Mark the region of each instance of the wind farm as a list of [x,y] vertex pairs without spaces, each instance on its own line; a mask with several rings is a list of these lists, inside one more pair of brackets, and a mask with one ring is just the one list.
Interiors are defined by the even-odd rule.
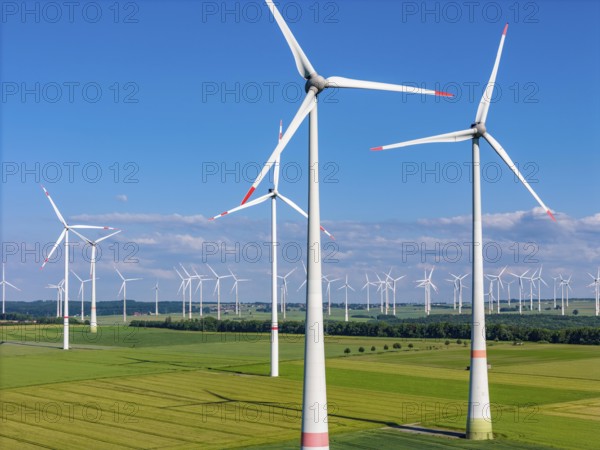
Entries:
[[600,368],[596,354],[600,339],[600,213],[591,198],[600,189],[598,135],[572,132],[598,113],[600,93],[590,88],[599,77],[600,44],[591,36],[600,13],[594,2],[463,5],[410,2],[258,2],[161,2],[102,4],[84,7],[8,5],[3,18],[2,262],[0,336],[1,448],[238,448],[257,449],[428,448],[593,449],[600,397]]

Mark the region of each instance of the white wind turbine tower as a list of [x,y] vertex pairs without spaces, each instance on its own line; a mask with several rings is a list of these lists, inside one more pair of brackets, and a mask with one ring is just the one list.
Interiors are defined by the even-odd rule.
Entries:
[[493,304],[494,300],[493,289],[493,285],[494,281],[490,276],[486,274],[485,278],[489,280],[489,284],[488,291],[485,295],[488,297],[488,313],[492,314],[493,310]]
[[463,289],[467,288],[467,286],[463,284],[463,279],[470,275],[468,273],[458,277],[459,281],[458,285],[459,289],[459,296],[458,294],[459,302],[458,301],[459,309],[459,315],[462,314],[463,299],[462,295],[463,293]]
[[453,284],[453,309],[456,310],[457,303],[458,285],[459,280],[457,276],[452,274],[449,274],[454,278],[452,279],[448,279],[444,280],[447,281]]
[[0,283],[2,286],[2,314],[5,314],[5,305],[6,291],[5,293],[6,286],[12,287],[14,289],[18,291],[22,291],[21,290],[6,280],[5,275],[5,265],[3,262],[2,267],[2,281],[0,281]]
[[522,314],[522,300],[524,287],[523,282],[524,279],[526,279],[526,275],[530,271],[528,270],[519,275],[512,273],[510,274],[518,279],[519,289],[519,314]]
[[328,276],[323,276],[323,278],[327,283],[326,294],[328,298],[328,314],[330,317],[331,313],[331,285],[332,283],[340,280],[339,278],[331,279],[328,278]]
[[480,165],[479,138],[486,140],[551,218],[555,220],[550,210],[530,186],[505,150],[487,130],[486,123],[508,25],[507,23],[502,34],[493,69],[490,78],[480,102],[474,122],[469,129],[401,143],[382,147],[373,148],[373,150],[382,150],[419,144],[439,142],[455,142],[472,140],[473,238],[472,252],[473,270],[473,301],[471,353],[469,396],[469,407],[467,417],[467,439],[493,439],[492,422],[485,414],[489,404],[489,390],[487,370],[487,358],[485,336],[485,316],[482,242],[481,190],[480,181],[481,172]]
[[338,290],[345,289],[345,322],[349,322],[348,307],[348,289],[354,291],[354,288],[351,287],[348,282],[348,277],[346,274],[346,279],[344,285],[338,288]]
[[90,282],[92,278],[84,280],[77,275],[72,269],[71,272],[80,282],[80,288],[78,294],[81,298],[81,320],[84,321],[84,286],[86,282]]
[[122,291],[123,293],[123,320],[125,323],[127,319],[126,306],[126,292],[127,282],[134,281],[138,281],[144,279],[142,278],[130,278],[126,279],[121,273],[116,266],[115,269],[122,281],[121,287],[119,291],[119,295]]
[[370,281],[367,274],[365,272],[366,281],[365,285],[362,288],[362,290],[367,289],[367,311],[370,311],[370,286],[372,285],[376,285],[376,283]]
[[[274,168],[273,177],[274,186],[266,195],[220,214],[208,220],[214,220],[234,212],[257,205],[271,198],[271,301],[272,312],[271,316],[271,377],[277,377],[279,373],[278,328],[278,296],[277,291],[278,281],[277,234],[277,199],[282,201],[301,214],[308,219],[308,214],[294,202],[290,199],[282,195],[279,191],[280,159],[279,154],[273,164]],[[282,130],[282,123],[280,120],[279,131],[279,143],[283,137]],[[322,227],[319,228],[333,239],[333,236]]]
[[[320,228],[320,206],[318,160],[318,131],[317,98],[322,91],[328,88],[356,88],[439,95],[445,94],[411,87],[334,77],[326,79],[317,73],[274,4],[272,0],[265,0],[270,9],[292,52],[300,75],[306,80],[306,95],[295,116],[279,143],[244,198],[242,204],[248,200],[279,156],[304,119],[309,115],[309,167],[312,176],[308,176],[309,198],[308,241],[307,249],[321,249]],[[323,324],[321,258],[314,258],[312,254],[307,254],[308,276],[306,310],[305,355],[303,394],[301,447],[306,448],[319,447],[323,449],[329,448],[327,417],[326,406],[327,406]],[[315,404],[319,409],[319,420],[315,422]]]
[[[392,277],[388,274],[389,279],[391,280],[392,286],[391,288],[393,292],[393,314],[395,317],[396,313],[396,283],[405,277],[405,275],[395,278]],[[391,273],[391,268],[390,270],[390,275]]]
[[[180,262],[180,266],[187,278],[186,279],[186,284],[188,288],[188,319],[192,320],[192,280],[194,277],[186,270],[184,266]],[[184,313],[184,318],[185,316],[185,311]]]
[[184,278],[182,274],[178,271],[176,267],[173,267],[178,276],[180,277],[181,281],[177,292],[178,294],[181,290],[182,296],[182,316],[184,320],[185,318],[185,310],[186,296],[185,292],[186,292],[187,285],[190,281],[190,279],[188,279]]
[[533,272],[533,274],[531,276],[526,278],[530,283],[530,311],[533,311],[533,287],[535,286],[535,282],[537,270]]
[[248,279],[241,279],[237,278],[230,268],[229,271],[234,280],[234,284],[231,290],[232,293],[235,289],[235,313],[237,316],[241,316],[241,306],[239,302],[238,289],[239,283],[242,282],[251,281]]
[[427,271],[425,270],[425,274],[424,279],[415,281],[418,283],[417,287],[423,287],[425,292],[425,309],[426,315],[429,315],[431,310],[431,290],[432,286],[437,293],[437,288],[431,280],[433,272],[436,267],[432,267],[431,271],[427,277]]
[[73,229],[72,231],[89,244],[92,248],[90,266],[90,274],[92,290],[91,301],[90,330],[93,334],[97,332],[97,324],[96,301],[96,269],[97,247],[99,243],[121,232],[123,230],[119,230],[97,239],[95,241],[90,239]]
[[571,275],[568,279],[563,279],[561,274],[560,276],[561,298],[561,314],[564,315],[565,313],[565,291],[566,293],[566,306],[568,309],[569,303],[568,305],[569,295],[569,290],[571,290],[570,283],[571,279]]
[[380,291],[380,313],[383,314],[384,310],[384,285],[388,286],[387,285],[386,281],[382,280],[376,272],[376,276],[378,280],[377,282],[379,285],[377,290]]
[[62,291],[63,289],[64,279],[57,284],[48,284],[45,288],[52,289],[57,289],[57,306],[56,317],[60,317],[61,313]]
[[506,283],[507,287],[508,295],[508,306],[510,309],[511,303],[511,296],[510,285],[516,281],[514,280],[511,281]]
[[49,260],[56,249],[64,239],[65,255],[64,253],[65,265],[64,290],[64,304],[62,313],[63,315],[63,350],[69,350],[69,250],[69,231],[79,229],[99,229],[108,230],[113,228],[100,226],[80,225],[68,225],[66,221],[62,215],[46,189],[42,185],[42,188],[48,199],[57,217],[63,226],[64,227],[56,242],[42,265],[42,269]]
[[157,316],[159,315],[158,304],[158,298],[159,286],[158,281],[157,279],[155,285],[153,289],[155,292],[155,315]]
[[490,284],[491,286],[494,281],[497,285],[497,312],[499,315],[500,311],[500,289],[504,287],[503,285],[502,278],[501,278],[507,267],[505,266],[499,273],[498,275],[486,275],[486,277],[490,280]]
[[213,296],[216,291],[217,295],[217,320],[221,320],[221,302],[220,291],[221,293],[220,284],[222,279],[231,277],[231,275],[225,275],[219,276],[208,263],[207,265],[208,267],[215,277],[216,282],[215,285],[215,289],[213,292]]
[[291,275],[296,269],[297,268],[294,268],[288,272],[285,276],[279,276],[277,277],[282,279],[282,289],[281,306],[281,310],[284,320],[286,317],[286,305],[288,289],[287,286],[287,277]]
[[200,317],[203,317],[203,282],[206,281],[211,281],[212,279],[199,274],[198,273],[195,268],[193,268],[194,274],[194,278],[198,279],[198,284],[196,288],[195,292],[200,291],[199,306],[200,304]]
[[587,274],[592,278],[593,282],[588,285],[588,287],[594,287],[595,295],[595,314],[597,317],[600,313],[600,268],[599,266],[597,273],[597,275],[595,276],[589,273]]
[[541,274],[542,276],[542,269],[543,267],[541,266],[537,276],[533,277],[533,280],[538,282],[537,288],[538,298],[538,312],[541,312],[541,283],[542,283],[547,286],[548,286],[546,282],[542,279]]
[[556,277],[552,277],[553,281],[553,293],[554,301],[553,308],[556,309],[556,281],[562,277],[556,276]]

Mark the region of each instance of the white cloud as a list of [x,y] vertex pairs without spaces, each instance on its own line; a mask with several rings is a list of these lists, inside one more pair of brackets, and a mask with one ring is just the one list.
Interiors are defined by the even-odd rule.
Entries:
[[126,194],[119,194],[115,196],[116,200],[120,202],[126,203],[128,200],[128,198]]

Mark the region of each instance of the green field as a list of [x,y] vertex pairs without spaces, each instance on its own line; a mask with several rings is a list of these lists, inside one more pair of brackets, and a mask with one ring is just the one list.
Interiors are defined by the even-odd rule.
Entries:
[[[281,377],[269,378],[269,336],[190,332],[103,325],[97,336],[89,334],[86,327],[72,327],[72,350],[63,352],[60,325],[30,326],[1,327],[2,335],[0,376],[2,411],[0,431],[0,448],[167,448],[171,449],[214,448],[298,448],[303,370],[303,341],[301,336],[280,336]],[[365,338],[331,337],[326,339],[329,424],[332,448],[597,448],[600,425],[600,360],[597,347],[538,344],[515,345],[492,342],[489,348],[490,390],[496,440],[487,443],[466,441],[459,436],[464,432],[468,383],[469,348],[453,342],[446,346],[443,341]],[[400,350],[390,350],[396,341],[403,346]],[[102,319],[104,323],[117,323],[114,317]],[[344,354],[344,348],[351,348],[350,356]],[[360,345],[367,351],[358,353]]]

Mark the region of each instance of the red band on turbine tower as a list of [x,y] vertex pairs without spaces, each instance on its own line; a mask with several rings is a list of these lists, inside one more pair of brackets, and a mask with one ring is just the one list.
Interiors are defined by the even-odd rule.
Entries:
[[471,353],[471,358],[485,358],[487,357],[486,352],[486,350],[473,350]]
[[322,433],[302,433],[302,437],[301,444],[304,447],[326,447],[329,445],[328,436],[328,432]]

